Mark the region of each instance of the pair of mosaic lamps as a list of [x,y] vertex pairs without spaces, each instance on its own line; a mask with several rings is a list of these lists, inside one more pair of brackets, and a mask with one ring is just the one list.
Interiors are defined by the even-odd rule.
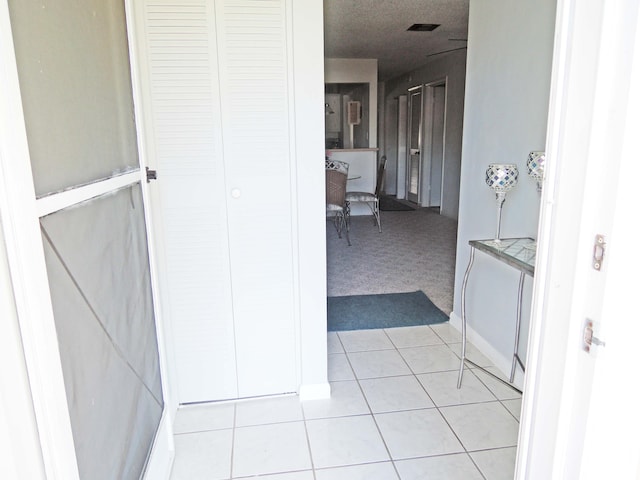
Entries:
[[[500,228],[502,207],[506,197],[506,193],[517,185],[519,172],[516,164],[490,164],[486,171],[486,184],[496,193],[497,215],[497,222],[495,239],[496,243],[500,241]],[[526,162],[528,175],[537,182],[537,191],[541,192],[544,178],[545,156],[545,152],[541,151],[531,151]]]

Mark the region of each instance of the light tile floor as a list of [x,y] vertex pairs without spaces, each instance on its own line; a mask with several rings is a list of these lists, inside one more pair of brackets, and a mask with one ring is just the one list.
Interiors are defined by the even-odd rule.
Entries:
[[[329,377],[332,388],[332,399],[301,402],[295,395],[226,403],[183,407],[178,412],[175,423],[176,456],[171,480],[265,478],[272,480],[336,480],[513,479],[521,395],[478,369],[466,369],[461,390],[456,388],[461,336],[450,324],[428,326],[329,333]],[[471,348],[471,358],[482,365],[490,366],[491,362]]]

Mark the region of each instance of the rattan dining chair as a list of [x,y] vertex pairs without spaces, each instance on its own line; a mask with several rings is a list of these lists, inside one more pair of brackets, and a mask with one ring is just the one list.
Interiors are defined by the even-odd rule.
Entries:
[[346,193],[347,211],[347,226],[350,222],[350,218],[349,214],[351,204],[359,202],[366,203],[369,207],[374,217],[374,225],[378,225],[379,232],[381,232],[381,228],[379,204],[379,196],[382,190],[386,168],[386,156],[383,156],[378,167],[375,191],[373,192],[369,192],[355,191]]
[[335,227],[339,238],[342,238],[342,232],[345,231],[348,245],[351,245],[349,234],[349,225],[347,224],[348,208],[346,200],[346,188],[349,164],[344,162],[327,159],[325,163],[326,195],[326,213],[328,218],[332,218]]

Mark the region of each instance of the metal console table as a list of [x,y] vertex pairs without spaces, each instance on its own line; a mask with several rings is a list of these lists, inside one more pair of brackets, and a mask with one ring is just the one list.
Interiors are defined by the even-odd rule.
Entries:
[[[524,370],[525,366],[519,356],[518,351],[522,311],[522,297],[525,274],[533,277],[535,269],[536,243],[533,238],[512,238],[499,240],[470,240],[469,244],[471,248],[470,259],[462,282],[462,303],[461,307],[462,319],[462,346],[461,359],[457,387],[460,388],[464,369],[465,361],[477,367],[518,391],[512,384],[514,379],[517,364]],[[466,289],[470,272],[473,265],[476,249],[520,271],[517,304],[517,319],[511,372],[508,383],[470,360],[466,358],[466,328],[467,324],[466,309]]]

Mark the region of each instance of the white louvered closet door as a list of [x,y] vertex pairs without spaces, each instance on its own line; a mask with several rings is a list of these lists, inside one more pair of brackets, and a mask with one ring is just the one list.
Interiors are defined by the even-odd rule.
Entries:
[[217,0],[216,11],[225,167],[228,204],[228,222],[239,395],[246,396],[295,391],[295,346],[293,300],[292,195],[287,48],[287,31],[284,0]]
[[296,353],[293,299],[292,221],[288,95],[287,32],[284,0],[184,0],[178,1],[146,0],[135,15],[144,26],[140,42],[142,82],[147,93],[145,104],[149,161],[158,171],[156,217],[163,304],[172,328],[179,402],[184,403],[244,397],[296,391]]

